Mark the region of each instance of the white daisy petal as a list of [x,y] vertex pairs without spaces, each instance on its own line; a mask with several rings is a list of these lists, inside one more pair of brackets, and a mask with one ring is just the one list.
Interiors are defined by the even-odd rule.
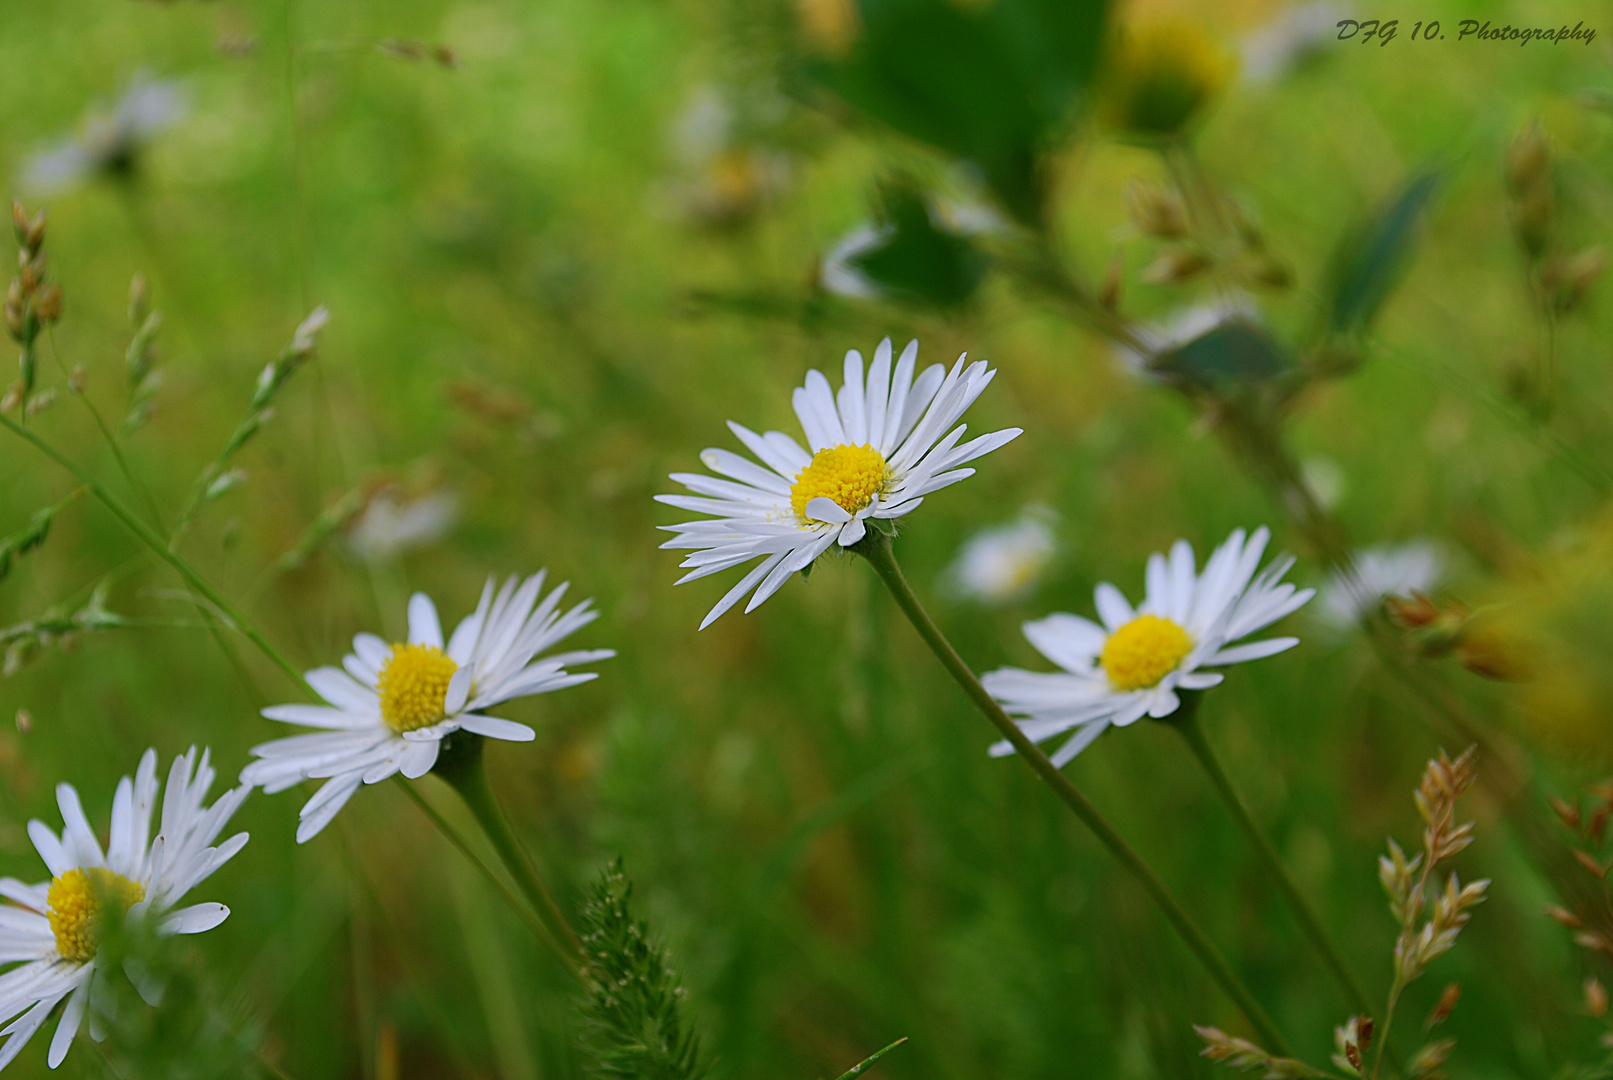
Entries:
[[877,347],[868,373],[865,396],[867,423],[866,442],[883,451],[887,412],[887,406],[890,396],[891,359],[892,351],[891,339],[887,337]]
[[1097,721],[1086,725],[1081,728],[1053,754],[1051,759],[1054,765],[1061,768],[1076,757],[1089,746],[1111,726],[1108,721]]
[[441,745],[440,739],[420,742],[411,742],[400,759],[400,770],[407,779],[417,779],[430,771],[437,761]]
[[529,726],[515,722],[493,717],[476,714],[467,714],[463,719],[463,729],[492,738],[515,742],[533,741],[536,733]]
[[1029,642],[1048,659],[1068,671],[1077,672],[1089,671],[1108,637],[1103,628],[1079,616],[1059,613],[1023,625],[1022,630]]
[[208,902],[174,910],[164,917],[159,925],[160,932],[171,935],[182,935],[200,933],[214,928],[223,923],[231,912],[224,904]]
[[1108,630],[1112,633],[1128,623],[1135,617],[1133,610],[1123,595],[1113,584],[1101,583],[1096,587],[1094,600],[1099,614]]
[[852,519],[852,515],[829,498],[819,496],[809,501],[805,507],[805,514],[809,519],[836,524],[844,524]]
[[296,836],[297,844],[305,843],[323,829],[362,784],[362,773],[356,773],[329,780],[302,809]]
[[1265,640],[1222,649],[1204,662],[1218,666],[1234,664],[1262,658],[1280,653],[1298,644],[1300,639],[1293,637],[1284,637]]
[[443,637],[440,623],[435,606],[425,593],[416,593],[411,596],[408,606],[409,643],[429,645],[440,649],[443,645]]

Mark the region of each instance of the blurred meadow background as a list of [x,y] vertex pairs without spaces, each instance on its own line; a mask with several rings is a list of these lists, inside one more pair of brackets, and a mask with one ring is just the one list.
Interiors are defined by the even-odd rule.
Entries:
[[[621,855],[636,909],[668,947],[714,1077],[830,1078],[901,1035],[911,1039],[876,1067],[894,1079],[1211,1076],[1190,1022],[1243,1029],[1144,894],[1015,760],[988,759],[989,733],[857,559],[832,556],[750,616],[734,612],[696,633],[733,574],[674,588],[677,561],[655,529],[683,517],[651,501],[709,445],[738,449],[723,422],[795,430],[788,394],[813,367],[836,373],[846,349],[920,340],[920,364],[968,353],[999,370],[973,430],[1024,428],[974,479],[926,500],[898,544],[909,578],[977,671],[1043,666],[1018,631],[1051,610],[1089,614],[1097,581],[1142,588],[1143,560],[1186,536],[1203,557],[1234,528],[1270,524],[1295,579],[1323,586],[1325,546],[1219,435],[1214,406],[1172,391],[1012,271],[1016,213],[1001,184],[935,148],[936,140],[870,116],[840,72],[875,56],[896,86],[938,78],[948,42],[872,33],[882,0],[397,0],[387,5],[317,4],[305,0],[11,4],[0,36],[0,174],[29,211],[48,211],[45,253],[64,298],[61,320],[43,338],[29,425],[131,503],[170,523],[246,411],[259,373],[316,305],[328,306],[317,356],[278,393],[274,412],[183,537],[183,552],[302,667],[333,662],[361,629],[398,639],[411,591],[429,592],[446,620],[471,610],[487,576],[548,569],[603,616],[574,640],[614,650],[599,680],[505,712],[534,725],[535,745],[491,744],[493,782],[559,898],[574,911],[602,866]],[[1239,669],[1207,697],[1202,718],[1234,778],[1376,1000],[1390,980],[1395,929],[1377,880],[1376,858],[1389,834],[1413,846],[1422,827],[1410,798],[1424,761],[1466,745],[1430,721],[1428,698],[1456,702],[1494,733],[1540,815],[1552,795],[1572,800],[1606,768],[1613,694],[1613,387],[1605,288],[1593,280],[1613,222],[1612,28],[1600,7],[1529,0],[1297,7],[1269,1],[1137,0],[1107,13],[1108,29],[1071,32],[1094,50],[1120,26],[1188,26],[1202,41],[1179,62],[1206,99],[1193,118],[1194,169],[1259,230],[1234,290],[1276,341],[1315,341],[1354,234],[1387,244],[1372,325],[1352,327],[1349,349],[1292,349],[1313,376],[1283,405],[1300,480],[1355,547],[1418,542],[1442,571],[1421,584],[1459,627],[1446,640],[1403,646],[1421,693],[1321,599],[1282,624],[1303,639],[1279,658]],[[498,1077],[543,1080],[585,1075],[576,992],[563,971],[394,783],[363,790],[331,829],[299,849],[293,841],[297,794],[253,797],[236,820],[253,842],[205,888],[234,913],[218,931],[178,945],[196,978],[193,1027],[153,1025],[145,1051],[74,1052],[68,1075],[219,1075],[218,1030],[299,1078]],[[54,784],[82,791],[92,821],[105,821],[115,781],[154,745],[164,758],[208,744],[227,782],[253,745],[285,732],[257,715],[298,688],[238,635],[212,631],[174,575],[88,496],[67,504],[0,584],[7,676],[0,682],[0,874],[42,876],[24,824],[55,820]],[[1099,741],[1069,774],[1160,870],[1307,1059],[1324,1062],[1350,1009],[1187,753],[1163,725],[1145,721]],[[1503,795],[1480,788],[1462,873],[1495,881],[1458,948],[1407,992],[1406,1039],[1452,981],[1465,993],[1447,1025],[1461,1076],[1550,1078],[1599,1056],[1581,982],[1607,964],[1541,912],[1567,904],[1540,865],[1539,836],[1511,823]],[[1227,298],[1232,271],[1148,227],[1146,193],[1168,191],[1178,163],[1108,123],[1099,75],[1043,150],[1043,234],[1128,320],[1166,328],[1195,305]],[[75,481],[21,440],[0,432],[0,536],[27,530]],[[1584,20],[1599,31],[1592,44],[1455,40],[1461,18],[1550,26]],[[983,528],[1017,527],[1018,560],[987,581],[958,567],[962,547]],[[1104,13],[1025,0],[911,0],[970,17],[1017,6],[1099,27]],[[127,624],[41,638],[17,627],[82,612],[92,600]],[[1332,40],[1336,18],[1403,20],[1389,43]],[[132,488],[70,382],[81,383],[138,480]],[[44,1038],[12,1065],[13,1076],[46,1075]],[[452,794],[429,777],[421,791],[473,831]],[[1446,40],[1410,41],[1411,21],[1441,20]]]

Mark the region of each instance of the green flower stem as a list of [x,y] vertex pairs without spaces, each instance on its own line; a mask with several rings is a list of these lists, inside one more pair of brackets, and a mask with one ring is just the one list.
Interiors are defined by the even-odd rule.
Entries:
[[192,589],[206,600],[294,681],[315,697],[300,671],[215,588],[186,560],[177,554],[142,520],[83,469],[38,436],[5,416],[0,415],[0,424],[31,443],[58,464],[74,474],[102,504],[145,544],[176,571]]
[[459,732],[446,739],[434,772],[458,792],[481,826],[506,867],[532,907],[541,916],[554,942],[560,943],[555,951],[568,970],[582,979],[585,957],[581,945],[559,906],[537,873],[525,850],[516,837],[488,780],[483,757],[484,738],[473,733]]
[[851,549],[866,558],[921,637],[981,713],[1014,746],[1018,754],[1095,835],[1115,859],[1134,875],[1212,978],[1237,1005],[1263,1041],[1265,1048],[1281,1056],[1291,1056],[1285,1039],[1218,950],[1142,858],[1107,821],[1093,805],[1024,733],[987,691],[920,604],[895,559],[890,536],[871,528],[866,537]]
[[1328,934],[1317,914],[1288,872],[1270,840],[1254,819],[1210,746],[1198,716],[1197,695],[1184,698],[1181,709],[1164,720],[1180,733],[1203,768],[1219,796],[1254,846],[1266,868],[1295,911],[1304,930],[1359,1014],[1372,1015],[1367,996]]

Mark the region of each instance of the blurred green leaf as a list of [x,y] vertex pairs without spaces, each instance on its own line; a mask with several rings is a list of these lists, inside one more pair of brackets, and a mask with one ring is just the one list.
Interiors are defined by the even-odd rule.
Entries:
[[1076,99],[1093,75],[1108,7],[1104,0],[1005,0],[966,7],[946,0],[860,0],[861,33],[848,58],[816,64],[814,77],[856,109],[904,134],[975,165],[1008,210],[1021,221],[1037,222],[1043,209],[1038,157],[1071,117]]
[[1416,227],[1426,206],[1439,188],[1439,172],[1431,170],[1413,177],[1380,211],[1345,234],[1333,256],[1326,295],[1328,330],[1333,333],[1355,333],[1366,329],[1395,284],[1416,236]]
[[1261,327],[1241,319],[1232,319],[1182,346],[1158,355],[1150,366],[1153,371],[1214,392],[1220,392],[1268,380],[1283,371],[1289,364],[1282,349]]
[[944,306],[955,306],[971,298],[986,274],[990,259],[968,238],[941,222],[932,204],[918,189],[902,181],[886,184],[881,191],[879,215],[882,237],[875,246],[847,260],[851,267],[865,276],[882,293],[894,299]]

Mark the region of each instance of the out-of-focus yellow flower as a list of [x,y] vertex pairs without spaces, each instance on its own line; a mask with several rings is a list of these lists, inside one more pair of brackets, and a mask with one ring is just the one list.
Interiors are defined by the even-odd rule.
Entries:
[[1194,23],[1174,19],[1123,29],[1110,48],[1101,94],[1101,113],[1112,126],[1130,135],[1151,140],[1174,138],[1188,128],[1209,102],[1229,83],[1236,71],[1237,59]]
[[796,0],[799,23],[804,37],[814,49],[828,56],[841,57],[848,53],[860,30],[860,21],[854,0]]
[[1559,547],[1504,582],[1494,599],[1474,620],[1476,637],[1488,646],[1487,652],[1518,672],[1515,702],[1526,728],[1547,747],[1582,757],[1590,753],[1605,761],[1613,752],[1613,629],[1613,513],[1605,513],[1570,542]]

